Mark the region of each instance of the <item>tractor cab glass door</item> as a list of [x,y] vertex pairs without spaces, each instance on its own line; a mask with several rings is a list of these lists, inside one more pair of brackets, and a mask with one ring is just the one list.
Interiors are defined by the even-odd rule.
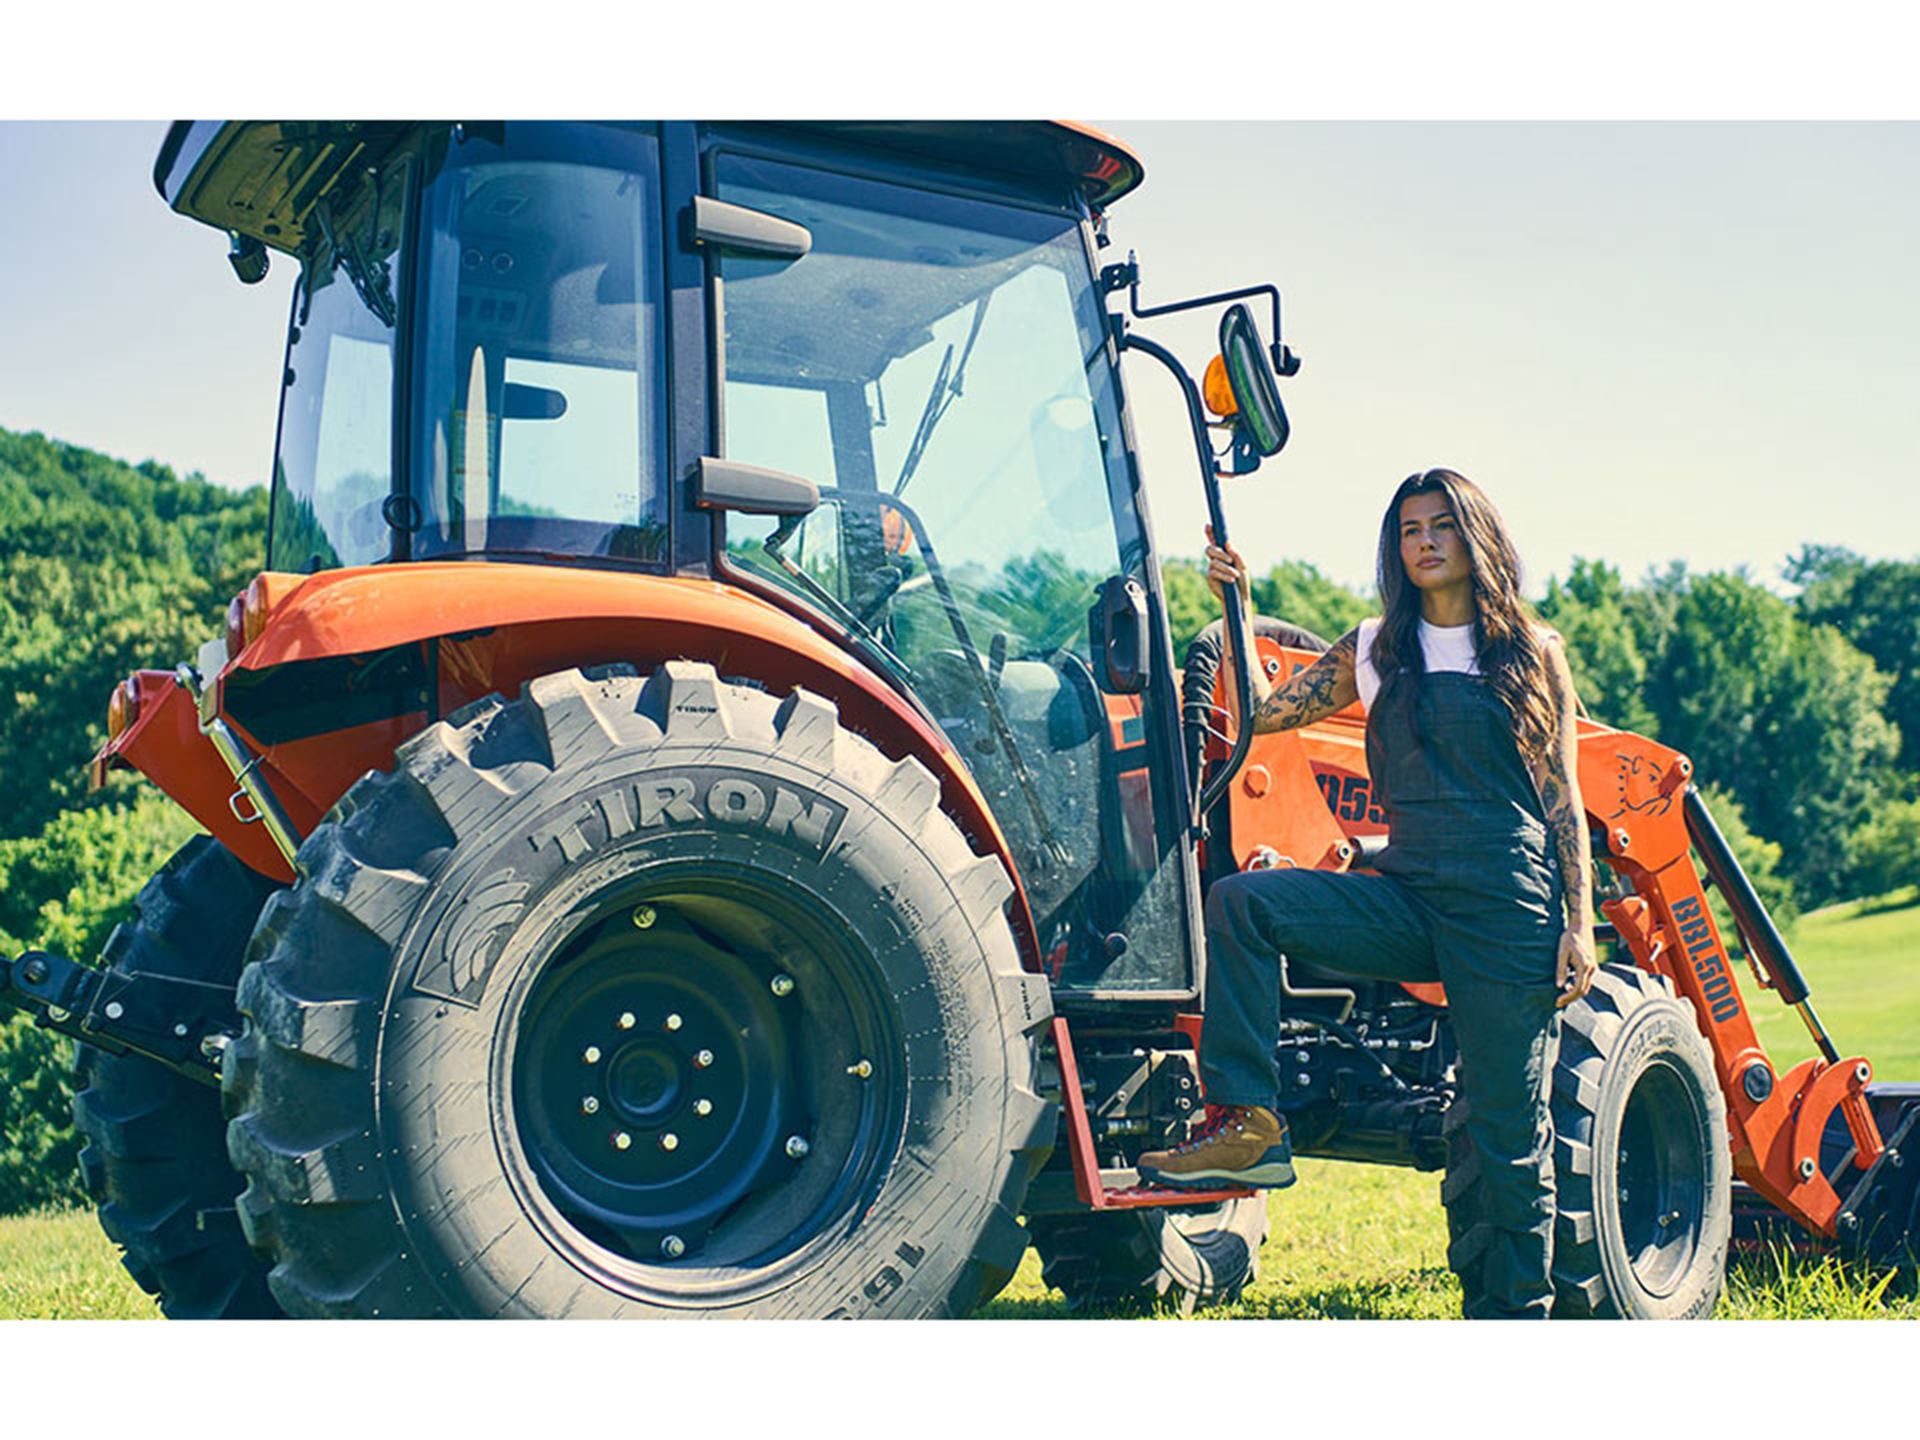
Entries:
[[723,437],[727,458],[808,476],[821,486],[822,505],[803,520],[727,515],[725,564],[822,612],[858,638],[921,698],[972,769],[1013,847],[1050,965],[1064,987],[1141,992],[1184,989],[1189,982],[1181,817],[1170,721],[1156,695],[1111,695],[1093,667],[1088,620],[1100,583],[1118,574],[1141,576],[1147,560],[1117,413],[1103,316],[1078,218],[1067,211],[980,202],[724,151],[710,157],[718,198],[803,224],[813,235],[810,253],[790,263],[730,256],[719,263],[725,366]]
[[665,559],[664,447],[658,144],[651,135],[601,127],[509,122],[494,136],[468,130],[427,189],[422,271],[425,294],[412,508],[412,556],[579,557],[648,562]]

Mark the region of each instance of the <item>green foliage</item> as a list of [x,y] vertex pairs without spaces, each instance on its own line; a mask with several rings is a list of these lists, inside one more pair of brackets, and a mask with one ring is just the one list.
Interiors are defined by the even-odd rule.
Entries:
[[[1789,604],[1738,572],[1692,575],[1676,571],[1652,583],[1652,604],[1643,608],[1636,638],[1648,660],[1646,697],[1658,739],[1691,755],[1701,776],[1721,783],[1738,798],[1754,830],[1783,845],[1784,871],[1805,901],[1818,904],[1845,895],[1851,880],[1853,833],[1890,782],[1898,736],[1881,712],[1890,684],[1869,659],[1831,628],[1804,625]],[[1656,638],[1648,621],[1670,616],[1670,629]]]
[[1920,881],[1920,800],[1891,801],[1878,808],[1854,836],[1854,857],[1859,893],[1870,896],[1884,895]]
[[85,760],[103,740],[106,703],[112,686],[137,667],[171,665],[190,658],[204,640],[219,630],[226,603],[262,565],[266,499],[263,489],[234,495],[193,477],[182,480],[152,461],[133,468],[78,447],[0,431],[0,760],[7,778],[8,809],[0,818],[0,836],[34,834],[56,814],[83,799]]
[[1920,561],[1868,561],[1840,547],[1808,546],[1786,566],[1786,579],[1804,587],[1795,608],[1809,624],[1833,627],[1859,650],[1865,653],[1892,682],[1884,713],[1901,732],[1900,766],[1909,771],[1920,770]]
[[[0,762],[8,803],[0,819],[0,947],[10,957],[31,946],[85,961],[94,957],[142,884],[196,827],[153,787],[124,776],[92,796],[85,788],[86,761],[104,739],[105,704],[114,685],[137,667],[173,667],[221,627],[226,603],[260,567],[267,501],[261,489],[235,495],[151,462],[135,467],[41,437],[0,431]],[[79,1195],[70,1119],[70,1046],[10,1011],[0,1020],[0,1214]]]
[[1607,725],[1649,735],[1656,724],[1644,698],[1648,664],[1640,648],[1637,629],[1629,617],[1629,597],[1618,571],[1600,561],[1577,559],[1566,582],[1554,579],[1540,608],[1542,618],[1563,636],[1578,695],[1592,717]]

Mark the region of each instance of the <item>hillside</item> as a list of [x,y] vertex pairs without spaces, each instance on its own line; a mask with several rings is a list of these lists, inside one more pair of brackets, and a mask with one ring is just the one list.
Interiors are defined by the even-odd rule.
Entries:
[[[0,816],[0,946],[11,955],[33,943],[78,956],[93,955],[140,885],[195,827],[150,787],[125,776],[96,796],[86,794],[84,764],[102,740],[110,688],[133,669],[184,660],[221,624],[227,602],[261,565],[267,500],[263,489],[236,494],[151,462],[135,466],[41,436],[0,431],[0,699],[0,774],[6,777]],[[16,1016],[0,1022],[0,1214],[76,1192],[64,1046]]]

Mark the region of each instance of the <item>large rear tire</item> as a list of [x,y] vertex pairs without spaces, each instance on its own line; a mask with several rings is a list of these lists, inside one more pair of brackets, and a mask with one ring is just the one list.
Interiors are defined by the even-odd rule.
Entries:
[[[1566,1007],[1552,1099],[1557,1199],[1553,1271],[1555,1318],[1681,1319],[1709,1315],[1724,1284],[1732,1214],[1732,1173],[1725,1112],[1710,1053],[1689,1006],[1674,996],[1668,981],[1630,966],[1608,965],[1599,970],[1588,996]],[[1476,1235],[1482,1202],[1478,1159],[1465,1130],[1466,1103],[1458,1100],[1447,1112],[1448,1174],[1443,1190],[1452,1241],[1449,1254],[1471,1310],[1477,1294]]]
[[[235,1210],[243,1182],[228,1161],[224,1140],[226,1126],[218,1092],[154,1062],[82,1045],[76,1055],[75,1122],[88,1140],[79,1157],[83,1177],[106,1234],[122,1250],[124,1267],[170,1318],[271,1318],[281,1313],[266,1287],[266,1267],[247,1247]],[[160,974],[232,987],[240,971],[252,925],[274,884],[242,864],[218,842],[203,834],[187,842],[138,894],[134,918],[114,928],[101,957],[113,971]]]
[[1258,1253],[1268,1230],[1267,1195],[1258,1194],[1195,1210],[1174,1212],[1162,1207],[1028,1217],[1028,1228],[1041,1259],[1044,1283],[1062,1293],[1070,1310],[1136,1308],[1172,1295],[1186,1314],[1203,1305],[1232,1304],[1258,1276]]
[[402,746],[392,773],[364,777],[300,849],[300,884],[270,904],[239,993],[249,1032],[229,1050],[230,1154],[251,1180],[241,1210],[252,1239],[275,1257],[272,1290],[292,1314],[318,1316],[910,1316],[966,1313],[1006,1284],[1025,1250],[1018,1205],[1051,1140],[1053,1116],[1035,1092],[1038,1035],[1051,1014],[1045,979],[1022,972],[1004,905],[1012,887],[999,861],[977,856],[939,805],[939,782],[915,760],[890,761],[804,690],[785,697],[719,681],[710,665],[673,662],[652,675],[560,673],[533,682],[518,702],[483,701]]

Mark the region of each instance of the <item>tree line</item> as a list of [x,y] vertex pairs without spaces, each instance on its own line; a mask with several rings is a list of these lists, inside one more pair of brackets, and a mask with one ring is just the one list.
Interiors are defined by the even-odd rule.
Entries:
[[[1602,561],[1582,561],[1549,588],[1540,612],[1565,635],[1582,697],[1597,719],[1650,734],[1694,756],[1718,818],[1770,902],[1782,913],[1854,894],[1888,892],[1920,876],[1920,562],[1869,561],[1843,550],[1809,546],[1783,571],[1799,594],[1786,601],[1743,573],[1695,574],[1678,565],[1631,585]],[[222,626],[227,603],[262,565],[268,502],[260,488],[237,494],[151,462],[135,466],[41,436],[0,431],[0,947],[11,957],[32,946],[83,959],[96,955],[140,888],[197,827],[150,784],[124,772],[95,794],[85,788],[85,762],[103,741],[110,688],[134,669],[186,660]],[[81,1197],[70,1111],[68,1046],[17,1015],[0,1020],[0,1214]],[[1256,608],[1334,638],[1375,610],[1371,600],[1291,561],[1253,582]],[[1172,560],[1163,569],[1176,653],[1217,613],[1197,561]],[[1020,588],[1030,603],[1083,625],[1086,598],[1062,593],[1037,571]]]

